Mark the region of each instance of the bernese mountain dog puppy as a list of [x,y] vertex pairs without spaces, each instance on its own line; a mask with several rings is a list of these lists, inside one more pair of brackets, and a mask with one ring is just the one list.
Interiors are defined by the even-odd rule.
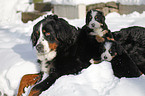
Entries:
[[113,40],[107,40],[103,43],[102,44],[101,48],[102,50],[101,59],[107,61],[111,62],[112,68],[115,76],[119,78],[124,77],[130,78],[133,77],[139,77],[141,75],[141,71],[138,68],[135,62],[134,63],[132,59],[120,44]]
[[20,84],[18,94],[17,96],[21,96],[25,87],[26,87],[34,85],[29,94],[29,96],[37,96],[47,89],[53,84],[55,83],[56,79],[64,75],[74,74],[78,74],[82,69],[86,68],[91,64],[89,61],[91,57],[90,54],[88,56],[89,50],[88,52],[89,48],[86,42],[88,41],[86,37],[87,37],[81,29],[81,31],[77,30],[74,26],[70,25],[68,22],[61,18],[59,18],[55,15],[49,15],[44,19],[37,23],[34,27],[33,32],[31,36],[32,43],[33,45],[36,49],[38,60],[41,66],[40,67],[40,73],[36,74],[29,74],[22,77]]
[[112,35],[110,30],[108,28],[105,22],[105,17],[103,13],[103,12],[96,10],[91,10],[87,12],[86,19],[86,27],[88,27],[89,28],[91,32],[90,31],[90,35],[95,35],[98,42],[102,42],[106,39],[110,39],[111,40],[112,39]]
[[145,28],[143,27],[135,26],[131,26],[133,27],[124,28],[119,31],[114,32],[112,33],[114,38],[117,42],[121,44],[122,47],[126,50],[128,54],[137,65],[138,67],[141,71],[141,72],[145,74]]

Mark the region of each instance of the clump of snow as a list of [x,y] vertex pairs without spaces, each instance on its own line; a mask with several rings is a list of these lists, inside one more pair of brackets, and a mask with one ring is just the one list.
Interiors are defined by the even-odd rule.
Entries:
[[6,1],[2,0],[1,0],[0,7],[1,5],[0,14],[1,14],[0,17],[0,23],[5,23],[9,22],[7,23],[12,22],[10,23],[16,22],[20,22],[21,18],[21,12],[24,11],[22,12],[27,11],[33,11],[34,10],[34,6],[32,3],[30,6],[29,2],[31,1],[27,0],[4,0]]

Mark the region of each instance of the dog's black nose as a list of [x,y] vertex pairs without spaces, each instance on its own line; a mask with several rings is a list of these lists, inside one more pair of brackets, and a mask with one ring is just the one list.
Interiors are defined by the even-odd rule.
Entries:
[[104,56],[105,61],[107,58],[107,56]]
[[43,52],[44,50],[44,46],[42,44],[38,44],[36,47],[37,51],[39,52]]
[[93,27],[95,27],[95,24],[93,23],[90,25]]

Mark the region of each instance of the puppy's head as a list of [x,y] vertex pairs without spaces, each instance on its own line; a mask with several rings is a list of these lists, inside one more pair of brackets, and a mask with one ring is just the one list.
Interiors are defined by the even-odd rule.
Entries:
[[53,18],[57,18],[57,16],[53,16],[51,15],[47,17],[39,22],[35,25],[34,25],[33,29],[33,33],[31,34],[31,38],[33,46],[36,48],[37,53],[44,54],[48,53],[48,52],[56,50],[58,43],[57,38],[56,40],[56,35],[54,33],[54,28],[53,24],[55,24],[55,19]]
[[119,50],[118,51],[118,46],[116,42],[114,41],[107,41],[103,43],[101,47],[102,52],[101,50],[102,55],[101,53],[101,59],[106,61],[110,61],[117,55]]
[[101,11],[95,10],[91,10],[87,12],[86,19],[86,25],[91,29],[95,29],[100,27],[104,25],[101,24],[104,24],[105,20],[105,17]]

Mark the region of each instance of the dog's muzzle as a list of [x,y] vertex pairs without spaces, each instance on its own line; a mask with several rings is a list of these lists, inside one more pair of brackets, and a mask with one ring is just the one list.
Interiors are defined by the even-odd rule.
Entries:
[[37,51],[40,53],[44,53],[44,46],[42,44],[38,44],[36,47]]

